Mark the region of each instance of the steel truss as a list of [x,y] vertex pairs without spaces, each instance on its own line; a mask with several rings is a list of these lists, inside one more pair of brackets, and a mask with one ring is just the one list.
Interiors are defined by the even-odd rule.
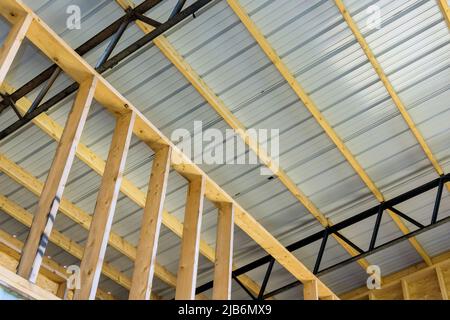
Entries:
[[[214,0],[198,0],[188,7],[182,10],[186,0],[179,0],[175,6],[168,20],[163,23],[154,20],[144,15],[148,11],[163,1],[161,0],[147,0],[133,9],[127,9],[125,15],[114,22],[90,39],[74,50],[81,56],[92,50],[104,41],[110,39],[108,45],[95,66],[96,71],[101,74],[115,66],[126,58],[152,41],[157,37],[184,20],[191,15],[195,17],[195,13]],[[0,141],[18,130],[40,114],[46,111],[76,91],[79,86],[77,82],[73,83],[46,101],[41,103],[44,98],[62,71],[55,63],[41,73],[11,94],[1,94],[3,100],[0,103],[0,113],[7,108],[11,107],[19,119],[15,122],[0,132]],[[110,58],[113,51],[130,22],[140,20],[156,28]],[[15,104],[20,99],[32,91],[39,87],[43,83],[45,83],[27,112],[23,116],[19,113]]]
[[[380,204],[353,216],[334,225],[285,247],[291,252],[318,241],[322,241],[317,255],[313,273],[317,276],[323,275],[336,270],[342,267],[399,243],[410,238],[440,226],[450,221],[450,216],[442,219],[438,221],[438,216],[443,190],[445,183],[450,181],[450,174],[446,174],[436,179]],[[430,224],[424,225],[394,207],[400,204],[435,188],[437,189],[433,211],[431,213]],[[394,239],[386,242],[382,244],[376,245],[377,238],[379,231],[383,212],[388,209],[403,219],[414,225],[417,229]],[[265,289],[269,280],[274,262],[273,258],[269,254],[233,271],[233,279],[237,280],[237,277],[261,266],[269,264],[257,298],[246,289],[252,299],[266,299],[284,292],[301,284],[301,281],[296,281],[268,293],[265,293]],[[334,234],[340,238],[356,250],[359,254],[327,267],[320,270],[320,265],[324,254],[328,237]],[[369,246],[367,250],[362,249],[340,233],[341,230],[351,227],[362,221],[370,218],[376,215],[376,217]],[[198,294],[212,288],[213,282],[211,281],[197,288],[196,293]]]

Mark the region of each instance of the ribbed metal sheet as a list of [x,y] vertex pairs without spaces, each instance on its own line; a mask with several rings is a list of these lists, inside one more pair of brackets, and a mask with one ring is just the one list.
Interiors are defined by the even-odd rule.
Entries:
[[[240,2],[330,123],[388,200],[437,176],[406,125],[362,50],[332,1],[242,0]],[[168,40],[247,128],[280,129],[280,164],[302,191],[335,223],[377,204],[376,200],[248,33],[225,1],[217,1],[201,13],[167,33]],[[435,0],[365,1],[344,2],[443,169],[450,170],[450,34]],[[193,132],[193,121],[202,121],[204,128],[215,128],[223,131],[229,127],[156,47],[149,45],[106,73],[106,78],[168,136],[179,127]],[[286,246],[321,229],[320,225],[279,181],[259,175],[259,165],[200,165],[204,170]],[[71,46],[76,47],[121,16],[124,11],[113,1],[40,1],[24,1]],[[45,180],[57,144],[35,126],[29,126],[0,144],[1,152],[41,180]],[[64,196],[91,215],[101,178],[77,158],[74,162]],[[96,104],[91,109],[81,141],[106,160],[115,118]],[[18,87],[50,65],[48,60],[26,41],[7,78],[9,84]],[[142,208],[120,193],[112,229],[133,244],[137,244]],[[126,167],[126,177],[142,190],[146,190],[154,152],[133,137]],[[421,260],[407,241],[367,258],[369,262],[380,265],[384,275]],[[321,278],[338,294],[365,284],[366,273],[354,263]],[[170,172],[165,208],[182,221],[187,182],[175,172]],[[176,274],[180,239],[163,226],[157,261]],[[236,265],[240,266],[266,254],[246,234],[236,228],[234,256]],[[36,197],[3,174],[0,178],[1,192],[32,213],[37,201]],[[418,239],[431,256],[450,249],[447,226],[419,235]],[[435,194],[431,192],[417,199],[401,205],[399,209],[420,221],[428,222]],[[86,240],[87,232],[60,213],[55,228],[81,244]],[[204,210],[202,236],[210,245],[215,246],[216,209],[207,201]],[[342,232],[362,248],[368,247],[372,220]],[[82,30],[67,30],[65,10],[68,4],[80,5],[82,16]],[[344,260],[349,255],[331,238],[321,267]],[[113,249],[108,247],[106,261],[131,276],[133,263]],[[379,244],[402,234],[386,214],[378,238]],[[276,264],[267,291],[296,280]],[[320,242],[294,252],[300,261],[312,269]],[[65,123],[73,95],[48,112],[60,125]],[[368,10],[370,5],[378,5],[382,14],[381,29],[367,29]],[[25,240],[27,229],[1,214],[1,228],[11,233],[16,232]],[[176,0],[165,1],[150,12],[151,17],[162,21],[167,18]],[[132,24],[126,31],[115,52],[141,37],[143,32]],[[200,258],[198,284],[212,280],[212,263]],[[100,287],[120,298],[127,298],[127,291],[103,277]],[[61,265],[75,263],[74,259],[52,245],[48,250]],[[156,279],[155,292],[166,298],[174,297],[174,290]],[[67,77],[61,76],[52,88],[51,95],[71,83]],[[300,286],[276,298],[294,299],[302,297]],[[15,115],[9,110],[1,115],[0,124],[2,128],[13,121]],[[106,43],[84,57],[94,65]],[[262,282],[266,268],[262,267],[249,273],[258,283]],[[241,288],[233,284],[233,298],[248,298]],[[446,193],[441,208],[442,217],[449,214],[449,199]],[[0,42],[5,38],[9,26],[0,19]]]

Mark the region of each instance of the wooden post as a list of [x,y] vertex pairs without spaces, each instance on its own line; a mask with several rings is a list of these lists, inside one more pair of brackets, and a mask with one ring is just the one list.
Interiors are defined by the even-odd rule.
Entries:
[[401,283],[403,295],[404,300],[410,300],[410,294],[408,284],[406,280],[402,278]]
[[14,59],[26,34],[33,19],[31,15],[28,14],[18,20],[12,27],[0,50],[0,88],[4,81]]
[[48,242],[65,186],[73,161],[75,153],[88,113],[94,94],[97,82],[96,77],[81,83],[71,111],[69,115],[60,141],[58,146],[43,189],[39,201],[20,261],[17,273],[21,276],[35,282]]
[[317,280],[313,279],[315,280],[307,281],[306,280],[303,284],[304,288],[304,300],[317,300],[319,299],[318,286]]
[[89,230],[89,233],[80,267],[81,288],[75,292],[74,300],[79,300],[94,299],[98,285],[111,227],[125,163],[134,124],[135,116],[133,111],[118,117],[109,152],[103,177],[97,199],[93,217]]
[[234,208],[233,203],[221,203],[218,212],[217,234],[216,241],[214,280],[213,294],[212,296],[214,300],[230,300],[231,296],[231,279],[232,267],[233,245]]
[[139,241],[129,297],[130,300],[148,300],[150,296],[156,260],[156,255],[162,217],[163,206],[166,192],[168,176],[170,170],[171,150],[170,146],[165,146],[156,152],[153,162],[147,195],[142,221]]
[[195,295],[199,248],[199,244],[201,225],[201,220],[203,208],[203,201],[205,190],[205,176],[198,176],[192,178],[189,184],[186,205],[183,231],[181,247],[181,251],[179,265],[175,298],[177,300],[195,300]]
[[443,274],[442,270],[440,266],[436,266],[436,268],[435,269],[439,285],[439,288],[441,292],[442,298],[443,300],[447,300],[449,299],[448,295],[447,286],[446,288],[445,278]]

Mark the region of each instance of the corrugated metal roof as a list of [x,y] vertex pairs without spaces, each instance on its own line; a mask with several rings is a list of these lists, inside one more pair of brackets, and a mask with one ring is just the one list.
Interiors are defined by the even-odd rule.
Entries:
[[[240,0],[242,5],[387,199],[435,178],[436,174],[403,120],[362,50],[332,1]],[[168,40],[247,128],[280,129],[280,165],[302,191],[335,223],[377,204],[375,198],[339,152],[224,1],[217,1],[194,18],[166,33]],[[430,0],[366,1],[344,1],[348,9],[436,157],[446,172],[450,169],[450,34],[436,3]],[[193,133],[193,121],[202,120],[204,128],[217,128],[223,132],[228,126],[155,46],[151,45],[137,52],[106,74],[106,78],[168,136],[177,128],[185,128]],[[204,170],[278,239],[286,245],[320,230],[321,226],[277,179],[270,180],[259,174],[259,165],[200,165]],[[76,47],[121,16],[124,11],[113,1],[40,1],[24,1],[71,46]],[[36,127],[30,125],[0,144],[1,152],[41,180],[45,180],[57,144]],[[64,196],[91,215],[101,178],[78,159],[74,162]],[[105,160],[115,120],[101,106],[93,105],[81,141]],[[49,66],[51,62],[26,42],[7,77],[8,83],[18,87]],[[142,190],[146,191],[153,153],[145,144],[133,138],[126,166],[126,177]],[[133,244],[137,242],[142,209],[120,193],[112,229]],[[380,265],[385,275],[421,260],[407,241],[399,245],[368,257],[369,262]],[[321,277],[331,289],[338,294],[365,284],[366,275],[357,263]],[[170,173],[165,208],[182,221],[187,182],[175,172]],[[172,232],[162,227],[157,260],[176,274],[180,240]],[[234,255],[236,265],[240,266],[266,254],[248,236],[236,227]],[[32,213],[37,201],[36,197],[3,174],[0,178],[2,192]],[[450,249],[447,227],[440,227],[417,238],[431,256]],[[435,195],[430,193],[398,207],[420,221],[428,221]],[[58,215],[55,228],[82,245],[88,233],[63,215]],[[214,247],[216,216],[212,203],[205,203],[201,236]],[[362,248],[368,247],[371,222],[367,221],[342,232]],[[80,5],[82,16],[82,30],[68,30],[65,25],[65,9],[69,3]],[[330,238],[322,264],[325,268],[349,255]],[[130,276],[132,271],[132,262],[112,248],[108,248],[106,260]],[[300,261],[312,269],[319,246],[319,242],[294,252]],[[268,291],[295,280],[288,272],[276,265],[268,287]],[[378,240],[380,244],[397,236],[401,233],[389,218],[384,217]],[[60,125],[64,124],[71,102],[70,97],[48,112]],[[380,7],[382,20],[380,29],[369,29],[366,24],[371,4]],[[142,31],[130,24],[115,52],[142,36]],[[0,228],[25,236],[27,229],[2,214]],[[152,18],[165,20],[176,0],[160,3],[150,14]],[[212,264],[200,258],[198,284],[212,280]],[[127,298],[127,291],[103,277],[100,287],[120,298]],[[53,246],[48,249],[52,257],[63,264],[74,263],[73,258]],[[157,280],[154,286],[156,292],[166,298],[173,298],[174,290]],[[105,44],[84,56],[90,64],[95,64]],[[297,288],[284,293],[277,298],[293,299],[301,297],[301,289]],[[14,114],[9,110],[0,117],[2,129],[14,119]],[[54,94],[70,82],[62,75],[50,92]],[[249,273],[257,282],[262,283],[265,269],[259,268]],[[449,215],[448,193],[444,195],[441,216]],[[249,298],[234,283],[232,298]],[[1,40],[6,37],[8,26],[1,20]]]

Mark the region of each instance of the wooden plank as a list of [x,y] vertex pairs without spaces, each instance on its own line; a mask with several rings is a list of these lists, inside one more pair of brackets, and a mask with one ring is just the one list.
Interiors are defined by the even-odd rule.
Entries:
[[15,22],[12,27],[0,49],[0,86],[2,85],[17,53],[19,49],[21,44],[25,37],[33,18],[30,14],[26,14]]
[[230,300],[231,298],[232,267],[233,251],[233,236],[234,214],[234,207],[232,203],[221,203],[218,209],[218,218],[216,244],[216,257],[214,273],[214,282],[212,299],[216,300]]
[[75,99],[74,103],[67,120],[65,128],[58,146],[43,189],[39,201],[34,217],[33,221],[18,268],[18,274],[34,282],[38,273],[39,269],[58,210],[64,189],[74,158],[75,153],[91,104],[96,86],[97,80],[93,78],[86,81],[81,84]]
[[29,281],[17,275],[4,267],[0,266],[0,284],[32,300],[59,300],[59,298]]
[[134,267],[131,290],[130,289],[129,300],[148,300],[150,297],[159,236],[161,224],[163,207],[167,186],[168,175],[170,170],[170,157],[171,151],[170,147],[164,147],[156,152],[152,167],[144,212],[142,218],[140,236],[137,251],[137,255]]
[[304,300],[319,300],[319,297],[318,284],[316,280],[310,280],[312,281],[307,281],[303,283],[303,287]]
[[436,266],[436,268],[435,269],[439,285],[440,290],[442,297],[443,300],[447,300],[449,299],[448,294],[448,292],[444,275],[440,266]]
[[200,176],[196,177],[193,177],[189,184],[186,203],[183,233],[177,278],[177,282],[175,299],[180,300],[193,300],[195,296],[199,248],[199,243],[203,206],[203,202],[205,190],[205,180],[204,176]]
[[112,140],[105,169],[97,199],[93,217],[85,249],[80,267],[81,288],[75,292],[74,299],[79,300],[94,299],[98,284],[108,241],[116,204],[132,133],[135,117],[135,113],[132,112],[118,117]]

